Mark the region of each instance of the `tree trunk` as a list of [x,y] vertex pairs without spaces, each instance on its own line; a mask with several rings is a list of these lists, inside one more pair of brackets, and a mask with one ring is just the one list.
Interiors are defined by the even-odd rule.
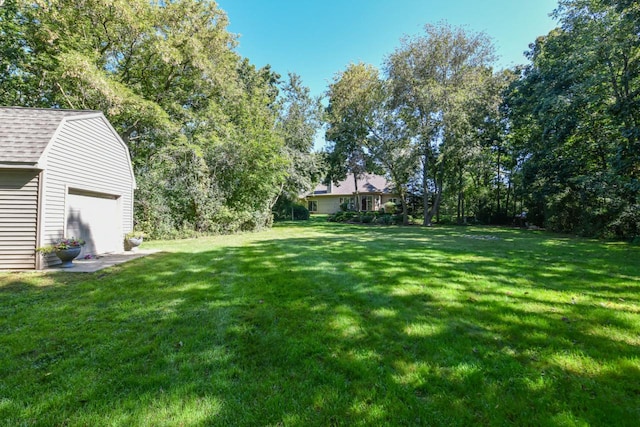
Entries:
[[442,193],[442,186],[440,185],[436,185],[436,191],[433,206],[431,212],[431,216],[430,220],[436,215],[436,219],[439,223],[439,217],[440,211],[439,211]]
[[408,209],[406,201],[406,193],[403,193],[399,196],[401,196],[401,206],[403,210],[403,225],[407,225],[409,224],[408,217]]
[[358,214],[358,222],[362,222],[361,209],[361,202],[358,189],[357,175],[355,172],[353,175],[354,179],[355,195],[355,204],[356,210]]
[[500,200],[501,196],[500,192],[501,174],[500,175],[501,164],[500,159],[501,161],[500,154],[501,154],[500,149],[498,149],[497,162],[497,182],[496,180],[497,195],[496,200],[497,198],[497,213],[500,214],[501,210],[501,205]]
[[465,209],[465,205],[464,196],[463,194],[462,201],[462,212],[463,224],[466,225],[467,223]]
[[438,175],[442,177],[443,173],[443,162],[440,165],[440,170],[435,171],[433,179],[435,186],[435,194],[433,204],[428,214],[429,226],[431,226],[433,217],[437,215],[437,219],[439,222],[439,209],[441,200],[443,185],[442,180],[438,180]]
[[423,226],[431,226],[431,217],[429,213],[429,200],[428,177],[428,161],[429,159],[428,152],[424,152],[422,161],[423,163],[422,186],[423,186]]
[[458,189],[457,212],[457,224],[462,224],[462,218],[464,215],[464,205],[463,182],[463,178],[462,167],[459,161],[458,164]]
[[511,179],[509,179],[506,193],[505,210],[505,215],[509,216],[508,215],[508,211],[509,209],[510,200],[512,189],[512,183]]

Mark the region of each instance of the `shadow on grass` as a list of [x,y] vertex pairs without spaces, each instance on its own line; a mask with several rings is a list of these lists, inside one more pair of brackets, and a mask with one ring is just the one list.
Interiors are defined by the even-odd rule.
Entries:
[[190,253],[164,253],[137,260],[99,274],[44,276],[37,285],[26,275],[2,285],[0,374],[3,378],[0,419],[48,424],[83,424],[286,425],[465,425],[476,424],[556,425],[560,424],[633,425],[640,412],[640,371],[638,367],[639,281],[637,267],[620,257],[619,248],[580,240],[550,238],[523,231],[473,228],[457,229],[386,228],[318,223],[293,227],[287,236]]

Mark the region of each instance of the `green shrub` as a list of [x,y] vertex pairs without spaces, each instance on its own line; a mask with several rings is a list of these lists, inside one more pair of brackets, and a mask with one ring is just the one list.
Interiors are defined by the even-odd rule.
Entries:
[[310,212],[309,211],[306,207],[302,205],[297,204],[293,206],[293,219],[296,220],[308,220],[310,216]]
[[331,215],[326,219],[330,222],[342,222],[343,213],[342,211]]
[[385,203],[383,209],[384,209],[384,213],[389,214],[393,214],[396,212],[397,208],[396,204],[393,202],[390,201]]
[[379,224],[385,225],[389,225],[393,224],[393,220],[392,215],[388,214],[385,214],[378,217],[376,222]]
[[353,220],[358,216],[358,212],[348,211],[340,211],[330,216],[329,215],[328,221],[333,222],[348,222]]
[[278,221],[291,220],[308,220],[310,216],[309,210],[304,206],[300,204],[293,202],[289,200],[279,200],[276,204],[273,209],[273,215],[274,219]]
[[640,205],[628,205],[623,208],[620,213],[618,213],[613,221],[607,227],[606,232],[614,237],[627,239],[637,244],[640,240]]
[[375,215],[371,213],[365,213],[361,218],[362,223],[368,224],[373,222],[375,218]]

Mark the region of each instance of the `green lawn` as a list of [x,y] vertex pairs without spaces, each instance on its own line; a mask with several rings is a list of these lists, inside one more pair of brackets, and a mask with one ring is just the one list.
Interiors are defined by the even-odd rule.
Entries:
[[51,273],[0,273],[0,425],[130,426],[269,425],[297,426],[418,425],[466,426],[473,425],[584,425],[637,426],[640,419],[640,247],[521,230],[473,227],[382,227],[313,222],[280,225],[263,233],[144,244],[165,251],[93,274]]

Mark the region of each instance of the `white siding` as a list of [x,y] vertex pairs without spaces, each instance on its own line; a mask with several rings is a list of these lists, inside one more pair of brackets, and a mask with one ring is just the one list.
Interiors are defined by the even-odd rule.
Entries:
[[[118,199],[121,213],[121,229],[116,231],[122,236],[133,228],[133,181],[127,149],[102,116],[67,118],[60,128],[44,154],[45,173],[44,186],[44,223],[42,229],[42,244],[50,244],[61,238],[66,231],[66,199],[69,189],[98,193],[113,196]],[[88,238],[85,236],[74,236],[80,238]]]
[[307,200],[313,200],[317,201],[317,212],[312,213],[325,214],[332,214],[340,211],[340,204],[339,202],[340,196],[330,196],[326,197],[308,197]]
[[0,269],[35,269],[35,251],[37,235],[38,189],[39,171],[9,170],[0,170]]
[[[353,195],[323,195],[321,196],[308,196],[305,200],[309,201],[313,200],[317,202],[318,211],[312,213],[325,214],[333,214],[338,212],[341,210],[340,203],[340,198],[345,198],[356,197]],[[392,198],[398,198],[398,196],[393,194],[376,195],[366,194],[367,193],[359,195],[362,197],[372,196],[374,201],[374,210],[378,210],[380,208],[388,201]],[[376,206],[376,199],[378,201]]]
[[381,200],[381,207],[385,207],[383,206],[392,199],[396,199],[396,203],[400,203],[400,198],[398,195],[390,194],[388,195],[382,195]]

